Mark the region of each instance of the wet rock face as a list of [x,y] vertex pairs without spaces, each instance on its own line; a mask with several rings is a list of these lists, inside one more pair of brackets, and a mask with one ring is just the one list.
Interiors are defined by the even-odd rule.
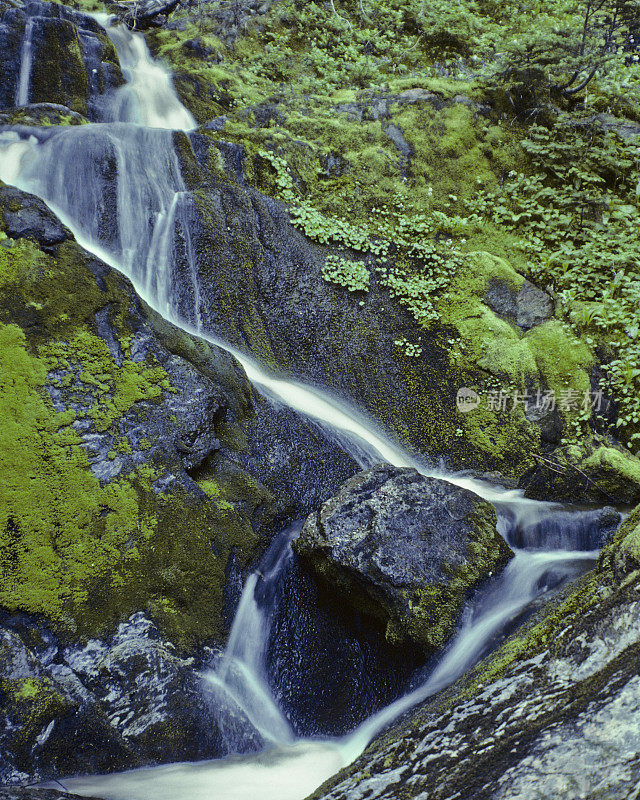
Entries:
[[[5,722],[0,738],[0,774],[3,781],[10,782],[27,778],[39,780],[82,772],[111,771],[151,762],[201,758],[218,753],[218,732],[214,715],[203,694],[195,660],[178,657],[171,644],[163,640],[156,626],[139,612],[119,626],[112,638],[91,640],[81,647],[63,645],[48,630],[25,618],[9,619],[0,631],[0,659],[3,689],[0,710]],[[30,648],[25,639],[34,640]]]
[[267,661],[273,689],[296,734],[302,737],[317,736],[342,736],[354,729],[365,718],[394,700],[404,692],[412,673],[423,661],[420,653],[385,642],[377,625],[344,603],[342,597],[318,583],[310,572],[294,557],[280,582],[277,606],[271,622]]
[[[48,665],[58,650],[51,635],[41,638],[42,630],[37,624],[23,619],[20,626],[28,625],[25,637],[5,625],[0,630],[0,705],[0,780],[4,783],[22,782],[83,771],[92,772],[121,769],[141,763],[118,733],[110,724],[95,698],[80,683],[70,671],[63,684],[54,677]],[[29,648],[24,641],[27,637],[37,643]]]
[[94,696],[113,727],[129,746],[145,760],[161,761],[203,758],[217,751],[217,728],[213,711],[204,698],[195,659],[179,657],[171,644],[162,640],[157,628],[140,612],[120,625],[112,638],[106,641],[91,641],[82,649],[69,648],[64,651],[62,664],[50,670],[61,681],[78,679]]
[[5,232],[9,237],[16,238],[26,237],[34,240],[44,247],[55,245],[60,243],[71,237],[70,233],[50,210],[43,201],[32,196],[26,196],[22,191],[4,185],[0,191],[1,198],[0,202]]
[[496,530],[496,517],[492,507],[471,493],[440,480],[423,477],[416,470],[379,466],[357,475],[343,486],[337,496],[326,502],[317,513],[309,517],[293,549],[325,584],[335,584],[349,605],[383,623],[389,642],[409,644],[428,650],[442,646],[455,627],[465,596],[473,586],[506,563],[512,554],[509,547]]
[[0,108],[9,108],[17,104],[21,70],[24,66],[23,52],[30,40],[30,60],[28,101],[34,103],[44,102],[61,104],[92,119],[100,119],[103,110],[102,98],[123,82],[115,51],[105,32],[93,18],[55,3],[36,1],[18,5],[2,1],[0,5],[0,102]]

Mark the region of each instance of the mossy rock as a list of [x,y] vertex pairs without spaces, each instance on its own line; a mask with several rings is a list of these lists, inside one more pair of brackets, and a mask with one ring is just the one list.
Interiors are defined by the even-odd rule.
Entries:
[[521,480],[527,495],[537,499],[549,499],[567,502],[610,503],[621,505],[630,505],[640,502],[640,460],[618,445],[587,442],[584,446],[566,446],[558,449],[552,454],[539,457],[536,467]]
[[85,124],[89,121],[84,116],[64,106],[53,103],[44,102],[13,109],[8,112],[0,113],[0,125],[14,125],[41,126],[45,127],[53,125],[78,125]]
[[338,593],[350,607],[381,626],[389,643],[398,646],[410,646],[429,652],[442,647],[454,630],[467,594],[484,579],[505,564],[512,555],[509,547],[497,531],[495,512],[490,505],[469,492],[432,478],[425,478],[415,471],[379,466],[357,475],[346,483],[338,494],[307,519],[299,538],[294,543],[294,549],[322,583]]
[[[184,471],[201,447],[199,460],[220,449],[215,427],[228,412],[227,428],[251,412],[246,379],[231,359],[192,342],[178,345],[187,335],[166,331],[154,333],[129,283],[66,239],[45,253],[34,240],[5,238],[0,253],[0,314],[4,381],[2,395],[4,413],[1,541],[2,604],[6,609],[45,614],[65,636],[82,636],[103,631],[133,612],[145,608],[180,645],[223,636],[222,613],[226,563],[231,553],[241,568],[256,552],[257,538],[247,517],[235,509],[233,492],[224,504],[213,502]],[[187,384],[204,392],[199,398],[211,407],[211,420],[201,419],[189,433],[180,393]],[[1,196],[7,218],[18,212],[14,189]],[[175,351],[195,353],[201,370],[168,350],[163,340]],[[191,443],[183,453],[178,445],[188,434]],[[131,345],[135,338],[137,351],[134,361]]]
[[[63,125],[76,120],[75,113],[95,120],[102,115],[104,97],[124,82],[114,47],[103,29],[92,17],[72,10],[63,4],[37,1],[29,4],[28,13],[15,9],[6,15],[7,22],[1,36],[3,45],[9,51],[0,64],[3,77],[0,104],[3,108],[13,107],[20,78],[22,44],[29,28],[31,37],[31,69],[28,82],[28,100],[36,104],[61,104],[71,111]],[[38,111],[40,118],[46,120],[46,112]]]

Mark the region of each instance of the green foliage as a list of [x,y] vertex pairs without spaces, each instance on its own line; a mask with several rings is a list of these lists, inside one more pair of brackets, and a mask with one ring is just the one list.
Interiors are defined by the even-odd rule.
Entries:
[[522,248],[528,259],[531,277],[542,285],[549,284],[555,289],[576,331],[584,335],[588,344],[607,343],[618,355],[605,366],[609,386],[619,404],[619,427],[632,448],[640,438],[640,373],[637,369],[640,357],[638,306],[640,299],[640,251],[637,234],[640,223],[639,200],[640,172],[635,141],[621,139],[594,122],[564,116],[551,129],[534,125],[523,145],[531,161],[531,175],[512,173],[500,191],[483,195],[467,204],[471,211],[509,228],[523,237]]
[[[394,203],[373,209],[368,225],[355,225],[344,219],[329,217],[306,202],[299,202],[291,207],[291,221],[310,238],[322,244],[337,244],[375,257],[375,269],[378,281],[410,312],[419,324],[425,326],[438,319],[434,303],[447,287],[450,274],[463,264],[463,257],[455,247],[453,238],[467,232],[466,220],[439,210],[426,214],[406,206],[403,200],[399,199]],[[331,254],[326,259],[321,273],[325,279],[354,291],[368,291],[370,274],[365,264]],[[260,151],[259,155],[268,160],[276,172],[276,182],[283,200],[296,203],[297,199],[285,160],[267,151]]]
[[322,275],[325,280],[332,282],[345,287],[351,292],[362,291],[367,292],[369,288],[370,274],[365,264],[359,261],[350,260],[331,254],[326,259],[322,269]]
[[508,43],[505,55],[496,68],[497,86],[505,90],[512,107],[517,111],[530,110],[541,110],[550,103],[569,102],[578,97],[586,104],[589,90],[594,86],[597,93],[614,89],[620,94],[630,90],[637,81],[633,58],[629,59],[629,50],[640,15],[640,2],[636,0],[574,0],[556,4],[540,4],[540,14],[534,25],[521,36]]

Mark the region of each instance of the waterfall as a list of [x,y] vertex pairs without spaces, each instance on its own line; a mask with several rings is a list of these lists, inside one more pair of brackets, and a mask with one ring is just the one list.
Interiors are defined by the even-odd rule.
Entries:
[[[258,736],[273,748],[262,756],[190,765],[173,765],[115,775],[66,780],[69,791],[126,800],[197,799],[300,800],[341,767],[357,757],[376,734],[411,707],[454,681],[486,652],[537,597],[590,565],[594,540],[587,521],[575,539],[575,549],[535,552],[526,547],[545,544],[549,530],[567,528],[554,505],[525,500],[521,492],[508,491],[474,479],[433,470],[408,454],[362,414],[317,389],[272,375],[253,359],[200,329],[199,291],[188,229],[187,195],[173,141],[173,130],[190,130],[196,123],[177,98],[169,72],[151,58],[142,35],[111,25],[107,16],[99,16],[118,52],[127,83],[111,98],[110,122],[52,129],[18,127],[0,131],[0,179],[41,197],[71,230],[81,245],[131,278],[142,298],[172,322],[235,355],[259,390],[297,411],[318,421],[362,461],[385,461],[398,467],[412,467],[478,494],[497,507],[502,531],[516,548],[516,554],[503,573],[478,592],[466,610],[458,633],[428,674],[411,691],[360,724],[349,736],[325,741],[296,740],[271,691],[265,665],[265,653],[278,582],[291,554],[289,543],[296,530],[287,530],[274,540],[259,570],[247,578],[226,650],[203,679],[225,713],[242,722],[239,740],[235,726],[228,742],[230,750],[242,749],[242,738]],[[194,308],[187,311],[175,307],[173,259],[179,242],[189,262]],[[31,27],[25,32],[20,79],[29,85]],[[557,544],[566,548],[569,541],[554,534]]]
[[[502,489],[480,480],[428,468],[389,439],[375,424],[356,410],[317,389],[271,375],[254,359],[200,328],[198,307],[191,310],[190,319],[175,310],[178,300],[173,284],[175,270],[176,219],[186,231],[186,256],[191,252],[184,207],[186,193],[171,131],[147,128],[129,123],[102,123],[64,128],[41,129],[24,127],[17,129],[22,138],[16,142],[16,131],[0,132],[0,178],[42,198],[71,230],[81,245],[130,278],[143,299],[171,322],[232,354],[241,363],[250,381],[266,394],[303,415],[313,418],[339,435],[340,441],[357,459],[364,455],[371,462],[384,461],[399,467],[413,467],[432,477],[440,478],[475,493],[494,504],[509,505],[523,513],[551,507],[525,499],[520,491]],[[188,270],[196,298],[200,298],[194,264]],[[18,143],[22,146],[20,168],[15,163]],[[114,192],[112,170],[116,175]]]
[[145,39],[141,34],[129,31],[125,26],[111,24],[111,17],[106,14],[93,13],[93,18],[106,28],[108,34],[116,49],[125,80],[125,84],[117,90],[108,115],[113,121],[134,122],[149,128],[161,128],[187,131],[196,128],[196,121],[189,111],[181,103],[174,90],[172,75],[163,65],[151,58]]
[[[271,693],[265,671],[266,646],[270,628],[270,618],[276,596],[276,587],[284,566],[292,554],[290,544],[293,536],[298,534],[301,526],[297,524],[280,533],[274,540],[264,557],[258,570],[251,574],[245,584],[224,654],[216,667],[205,674],[205,679],[212,688],[219,706],[226,710],[229,701],[245,716],[252,728],[267,742],[282,744],[293,744],[294,735],[288,722],[280,711]],[[243,742],[235,737],[233,741],[226,740],[229,752],[244,752]],[[220,719],[221,725],[224,731],[224,719]]]
[[28,105],[29,101],[29,93],[30,79],[32,67],[32,37],[35,18],[30,16],[27,20],[21,50],[20,69],[15,98],[15,105],[19,107]]

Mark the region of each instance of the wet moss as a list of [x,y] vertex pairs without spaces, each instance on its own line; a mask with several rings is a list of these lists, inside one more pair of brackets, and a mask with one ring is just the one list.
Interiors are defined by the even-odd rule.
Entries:
[[89,83],[83,59],[83,51],[77,28],[69,21],[57,19],[42,20],[43,32],[41,42],[34,47],[33,65],[30,80],[30,97],[33,102],[44,102],[61,104],[82,115],[86,115],[89,96]]
[[[227,560],[232,552],[241,569],[256,553],[257,540],[249,520],[266,496],[239,484],[232,484],[231,501],[215,502],[186,477],[161,492],[156,483],[167,465],[140,441],[136,447],[140,454],[148,452],[148,460],[103,484],[91,472],[85,444],[73,424],[80,418],[90,420],[94,430],[112,432],[113,448],[108,458],[132,452],[131,442],[121,434],[120,420],[135,406],[151,407],[174,390],[164,370],[151,358],[134,361],[131,356],[132,310],[138,303],[128,283],[86,255],[71,240],[60,245],[55,255],[43,253],[33,241],[18,240],[0,249],[0,355],[1,367],[0,404],[3,421],[0,473],[0,603],[5,609],[45,615],[58,630],[80,637],[103,632],[134,611],[144,609],[180,647],[223,636],[222,598]],[[228,358],[212,354],[211,348],[164,323],[157,336],[174,352],[179,353],[219,380],[218,367],[231,379],[232,406],[240,417],[251,409],[251,398]],[[95,313],[105,308],[121,354],[117,358],[97,332]],[[74,404],[62,408],[51,399],[61,387]]]

